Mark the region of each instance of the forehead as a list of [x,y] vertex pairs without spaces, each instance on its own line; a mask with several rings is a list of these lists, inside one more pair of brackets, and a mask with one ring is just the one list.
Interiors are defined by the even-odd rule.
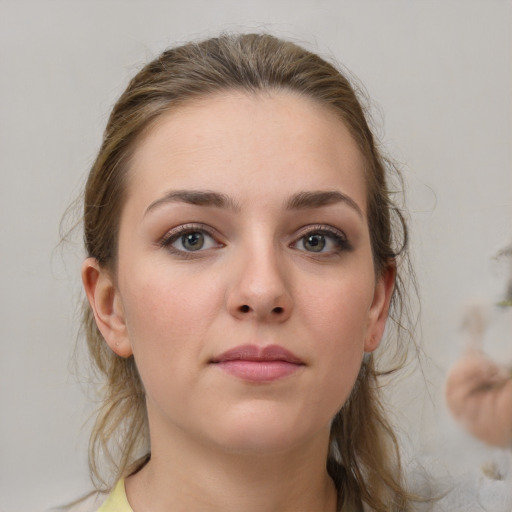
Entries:
[[337,188],[354,197],[364,212],[366,197],[362,155],[344,123],[332,110],[309,98],[290,92],[268,92],[255,94],[235,91],[228,91],[205,97],[185,103],[161,116],[138,143],[132,158],[128,176],[128,199],[134,194],[152,196],[171,189],[197,187],[213,190],[221,189],[232,196],[257,194],[261,188],[270,185],[273,191],[293,192],[293,188],[320,190]]

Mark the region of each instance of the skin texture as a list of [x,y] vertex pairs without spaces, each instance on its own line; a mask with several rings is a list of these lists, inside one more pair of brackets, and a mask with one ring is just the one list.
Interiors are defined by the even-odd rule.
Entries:
[[[135,512],[172,510],[335,510],[335,490],[325,468],[331,420],[349,396],[359,371],[364,351],[373,351],[378,345],[385,326],[394,279],[392,267],[376,279],[366,216],[366,191],[361,154],[345,126],[333,113],[310,100],[287,92],[258,95],[227,92],[179,107],[158,120],[137,147],[129,170],[128,191],[121,219],[117,273],[114,277],[90,258],[83,264],[83,281],[99,327],[111,349],[124,358],[134,355],[146,392],[152,451],[151,460],[140,472],[126,480],[128,498]],[[302,364],[288,376],[267,382],[252,382],[227,373],[211,362],[225,351],[246,343],[259,346],[278,345],[294,353]],[[191,204],[168,194],[186,190],[220,193],[226,204]],[[203,249],[186,252],[180,226],[205,235]],[[292,199],[320,191],[332,193],[329,204],[290,204]],[[311,251],[307,237],[312,235],[326,243],[321,252]],[[348,200],[332,200],[334,191]]]

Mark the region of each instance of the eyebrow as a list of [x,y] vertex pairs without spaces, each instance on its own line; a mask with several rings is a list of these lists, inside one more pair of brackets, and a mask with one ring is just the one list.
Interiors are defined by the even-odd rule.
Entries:
[[[193,205],[229,209],[236,211],[240,210],[239,205],[231,198],[227,195],[212,191],[190,190],[179,190],[166,193],[164,196],[151,203],[146,210],[144,215],[161,205],[179,202]],[[351,207],[362,219],[364,216],[362,210],[354,200],[349,196],[338,191],[303,191],[295,194],[286,201],[285,206],[286,210],[301,210],[318,208],[338,203],[344,203]]]
[[356,202],[349,196],[338,191],[304,191],[293,195],[286,203],[286,209],[291,210],[301,210],[314,208],[318,208],[338,203],[344,203],[356,211],[358,215],[362,218],[364,217],[362,210]]
[[230,209],[235,211],[239,211],[239,206],[227,195],[211,191],[189,190],[179,190],[175,191],[172,191],[151,203],[146,210],[145,214],[159,206],[165,204],[179,202],[194,205]]

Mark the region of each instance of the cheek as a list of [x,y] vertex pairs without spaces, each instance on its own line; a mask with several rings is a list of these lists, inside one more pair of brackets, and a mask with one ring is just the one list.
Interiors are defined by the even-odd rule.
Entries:
[[137,275],[129,277],[125,280],[122,292],[125,314],[131,331],[142,334],[144,329],[159,330],[160,325],[166,329],[159,332],[167,338],[166,330],[173,332],[185,331],[192,334],[195,328],[201,328],[201,323],[207,323],[219,306],[221,295],[219,287],[212,279],[206,280],[198,276],[183,274],[156,266],[146,269],[137,268]]
[[373,279],[354,279],[348,278],[332,281],[326,285],[321,293],[308,294],[304,299],[305,306],[301,312],[304,323],[314,346],[313,356],[314,362],[321,370],[318,374],[321,381],[318,386],[323,388],[324,394],[332,411],[337,412],[349,396],[360,369],[368,326],[369,312],[373,296]]
[[343,274],[337,279],[331,279],[316,287],[303,287],[310,292],[304,294],[300,301],[302,305],[301,313],[312,328],[318,329],[322,340],[331,340],[334,345],[333,349],[342,350],[343,345],[352,345],[356,346],[362,343],[368,327],[370,310],[373,298],[374,283],[373,276],[370,270],[368,278],[368,273],[349,273]]
[[200,361],[205,339],[218,310],[222,305],[222,294],[218,286],[200,279],[184,278],[169,272],[165,272],[155,267],[146,271],[138,271],[137,276],[126,280],[126,285],[123,291],[123,299],[128,335],[141,376],[145,382],[147,377],[155,380],[160,372],[162,378],[168,379],[170,370],[186,377],[187,368],[192,366],[187,361]]

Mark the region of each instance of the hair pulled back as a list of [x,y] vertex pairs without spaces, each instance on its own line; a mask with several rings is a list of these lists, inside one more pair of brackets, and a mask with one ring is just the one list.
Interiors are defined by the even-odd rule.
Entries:
[[[141,136],[165,113],[188,101],[222,91],[237,90],[253,93],[284,90],[295,92],[318,102],[337,114],[347,127],[358,145],[364,159],[367,188],[368,220],[375,270],[377,274],[390,265],[397,265],[397,277],[392,306],[392,315],[399,324],[403,305],[403,283],[401,277],[399,255],[404,253],[407,240],[406,226],[398,209],[393,205],[387,183],[387,170],[394,170],[379,153],[363,109],[351,84],[335,67],[318,56],[296,45],[265,34],[226,35],[169,49],[144,67],[132,80],[114,107],[107,124],[101,148],[87,180],[84,201],[84,237],[87,254],[115,277],[119,224],[126,193],[126,177],[131,157]],[[371,356],[363,365],[351,397],[333,421],[327,468],[338,489],[339,507],[359,510],[363,502],[374,511],[406,510],[409,497],[403,486],[396,438],[384,415],[378,388],[378,374]],[[89,350],[97,368],[106,381],[103,400],[90,440],[90,468],[94,478],[109,485],[149,459],[149,439],[144,392],[133,358],[122,359],[109,349],[96,325],[90,307],[85,304],[83,321]],[[110,461],[114,469],[109,479],[102,479],[98,461],[102,457]]]

